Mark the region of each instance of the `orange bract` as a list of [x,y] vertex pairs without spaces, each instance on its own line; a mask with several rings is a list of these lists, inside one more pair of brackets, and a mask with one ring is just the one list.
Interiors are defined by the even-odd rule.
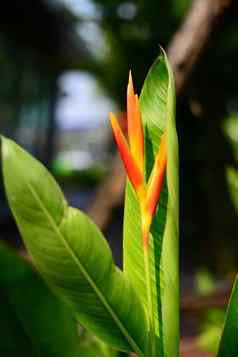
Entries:
[[110,120],[113,131],[114,137],[118,147],[119,152],[129,178],[136,191],[140,188],[143,183],[143,177],[141,172],[137,166],[136,162],[132,156],[126,140],[122,131],[118,123],[117,119],[113,113],[110,113],[109,116],[110,116]]
[[160,195],[162,188],[164,175],[165,175],[167,160],[166,137],[164,133],[161,138],[160,147],[159,151],[156,156],[153,168],[147,185],[145,206],[147,211],[153,216],[155,212],[157,205],[159,201]]
[[143,173],[144,167],[144,142],[143,129],[141,120],[141,116],[139,106],[138,96],[134,94],[134,89],[132,77],[131,72],[129,74],[129,79],[127,91],[127,113],[128,129],[128,133],[130,148],[132,155],[138,166],[141,172]]

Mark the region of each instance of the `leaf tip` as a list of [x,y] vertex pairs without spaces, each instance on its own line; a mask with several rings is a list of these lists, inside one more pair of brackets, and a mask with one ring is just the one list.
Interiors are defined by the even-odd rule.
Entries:
[[1,135],[1,147],[2,159],[7,159],[5,158],[9,157],[10,153],[10,144],[9,146],[10,140],[5,137]]

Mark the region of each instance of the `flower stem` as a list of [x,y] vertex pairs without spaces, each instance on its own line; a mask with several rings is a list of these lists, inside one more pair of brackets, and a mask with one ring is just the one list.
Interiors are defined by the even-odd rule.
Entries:
[[[147,300],[148,304],[149,322],[149,328],[148,355],[150,357],[156,357],[156,345],[155,334],[154,315],[153,298],[153,294],[151,282],[151,278],[150,259],[150,255],[149,244],[144,244],[144,258],[145,276],[146,280]],[[143,235],[144,235],[143,240],[148,242],[148,236],[146,240],[145,238],[145,231]],[[149,236],[149,230],[146,234]]]

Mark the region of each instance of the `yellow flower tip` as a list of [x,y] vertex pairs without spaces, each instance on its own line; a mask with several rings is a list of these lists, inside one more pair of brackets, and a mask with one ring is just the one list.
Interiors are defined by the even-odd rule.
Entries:
[[134,97],[134,86],[133,84],[132,73],[130,69],[129,74],[128,84],[127,91],[127,95],[133,95]]
[[115,121],[117,121],[117,119],[114,113],[110,112],[109,113],[109,118],[112,128],[115,124]]
[[117,118],[114,113],[110,112],[109,114],[109,118],[113,132],[114,137],[117,145],[120,152],[123,150],[129,151],[128,145],[124,135],[120,126]]

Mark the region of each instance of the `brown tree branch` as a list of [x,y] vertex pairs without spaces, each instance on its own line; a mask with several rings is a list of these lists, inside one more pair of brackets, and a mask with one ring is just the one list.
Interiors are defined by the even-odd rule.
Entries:
[[[204,51],[212,35],[216,30],[227,9],[233,0],[194,0],[190,10],[180,28],[175,34],[167,50],[169,59],[173,69],[175,78],[177,96],[181,94],[197,62]],[[118,155],[116,155],[113,161],[110,175],[102,183],[88,208],[87,212],[99,227],[103,230],[105,230],[110,220],[113,208],[118,206],[122,202],[125,182],[125,178]]]
[[186,17],[179,30],[175,34],[167,50],[169,59],[173,69],[175,77],[176,89],[177,95],[180,95],[184,88],[195,66],[207,45],[208,44],[212,34],[216,31],[224,14],[231,4],[232,0],[195,0],[192,5]]
[[110,175],[102,182],[97,191],[94,197],[92,202],[91,202],[87,211],[88,214],[98,226],[101,230],[105,230],[110,222],[111,217],[113,208],[118,207],[122,201],[123,197],[125,182],[125,176],[121,160],[118,154],[115,154],[110,171]]

